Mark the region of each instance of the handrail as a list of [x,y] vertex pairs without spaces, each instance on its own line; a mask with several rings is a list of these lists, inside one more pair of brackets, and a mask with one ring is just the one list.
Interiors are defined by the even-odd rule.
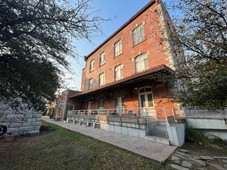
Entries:
[[98,121],[100,120],[99,117],[103,115],[106,115],[107,119],[115,117],[115,118],[119,118],[120,120],[125,119],[132,119],[136,120],[139,119],[146,119],[147,123],[147,124],[151,121],[160,121],[168,123],[171,119],[166,115],[171,115],[172,119],[176,120],[175,119],[175,112],[173,108],[169,109],[163,108],[156,109],[158,108],[124,108],[121,113],[121,109],[105,109],[101,108],[101,109],[78,110],[68,110],[67,115],[67,119],[90,119]]

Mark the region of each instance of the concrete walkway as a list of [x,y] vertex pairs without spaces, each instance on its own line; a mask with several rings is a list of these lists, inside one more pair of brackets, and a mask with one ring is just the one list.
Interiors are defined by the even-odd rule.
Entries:
[[159,162],[162,163],[172,154],[177,147],[161,144],[155,143],[151,141],[145,139],[133,137],[130,136],[112,132],[96,128],[90,127],[86,127],[83,125],[79,125],[70,123],[66,123],[57,121],[53,121],[53,120],[46,116],[42,117],[43,120],[48,122],[62,127],[73,131],[78,132],[84,135],[92,137],[96,139],[113,145],[118,147],[135,153],[148,158]]

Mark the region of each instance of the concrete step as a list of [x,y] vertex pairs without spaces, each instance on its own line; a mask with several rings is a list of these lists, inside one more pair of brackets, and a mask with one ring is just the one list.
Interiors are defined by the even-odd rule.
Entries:
[[147,130],[147,135],[151,136],[155,136],[164,138],[168,138],[168,134],[166,124],[162,122],[158,122],[158,123],[153,124],[155,123],[150,124]]
[[169,144],[169,139],[168,138],[164,138],[155,136],[145,136],[144,139],[149,140],[153,142],[158,143],[169,145],[170,143]]

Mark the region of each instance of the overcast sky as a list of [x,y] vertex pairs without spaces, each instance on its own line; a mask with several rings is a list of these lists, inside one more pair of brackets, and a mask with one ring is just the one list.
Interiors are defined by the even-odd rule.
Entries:
[[113,33],[121,26],[127,21],[135,14],[144,6],[151,0],[95,0],[91,1],[90,6],[92,7],[91,11],[97,11],[95,15],[102,17],[102,18],[111,19],[110,21],[106,21],[102,23],[101,22],[101,26],[102,34],[100,33],[92,38],[92,43],[87,41],[88,40],[82,40],[73,44],[77,47],[77,51],[79,55],[80,55],[78,59],[68,59],[71,65],[72,71],[75,73],[71,74],[67,73],[64,79],[67,83],[66,82],[66,86],[70,89],[80,90],[82,69],[85,67],[85,63],[83,59],[83,56],[85,56],[92,52],[93,50]]

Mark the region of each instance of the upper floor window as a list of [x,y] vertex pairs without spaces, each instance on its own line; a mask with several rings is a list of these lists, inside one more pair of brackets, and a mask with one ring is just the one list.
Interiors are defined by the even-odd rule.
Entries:
[[123,65],[122,64],[117,66],[116,66],[114,70],[115,75],[115,79],[116,81],[122,79],[123,77]]
[[147,54],[144,53],[140,55],[135,58],[135,62],[136,72],[141,72],[147,69],[148,69],[148,63]]
[[115,57],[121,54],[122,52],[122,44],[120,39],[119,41],[117,41],[114,45],[114,53]]
[[105,84],[105,73],[103,73],[99,75],[99,85],[101,86]]
[[92,78],[90,79],[89,80],[89,89],[92,89],[94,86],[94,79]]
[[99,62],[100,66],[104,64],[105,64],[105,52],[102,52],[100,55],[100,64]]
[[90,71],[93,71],[94,69],[94,64],[95,60],[91,60],[90,65]]
[[144,40],[144,26],[141,24],[135,28],[132,32],[133,40],[133,45],[137,45],[138,44]]

